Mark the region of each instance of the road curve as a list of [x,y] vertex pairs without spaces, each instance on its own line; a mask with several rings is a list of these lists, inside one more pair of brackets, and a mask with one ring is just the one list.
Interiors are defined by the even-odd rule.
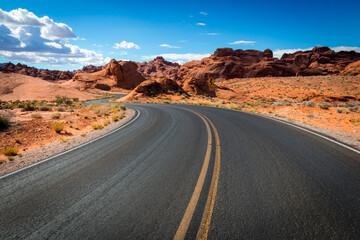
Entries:
[[[360,239],[360,158],[359,154],[322,138],[281,123],[250,114],[228,110],[196,106],[152,105],[133,104],[128,106],[138,109],[140,113],[136,121],[124,128],[96,141],[48,161],[0,179],[0,239],[173,239],[185,217],[190,218],[183,237],[194,240],[204,224],[207,239]],[[187,215],[187,211],[192,205],[194,210]],[[208,154],[208,167],[204,168]],[[204,222],[204,215],[209,220]]]

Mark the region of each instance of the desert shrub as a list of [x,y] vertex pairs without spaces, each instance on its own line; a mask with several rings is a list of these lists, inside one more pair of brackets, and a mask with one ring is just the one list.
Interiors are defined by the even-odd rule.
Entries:
[[31,115],[31,118],[37,119],[41,119],[42,117],[40,113],[35,113]]
[[72,98],[73,102],[79,102],[79,98]]
[[65,112],[65,109],[60,107],[60,108],[57,109],[57,111],[61,112]]
[[360,106],[360,102],[356,101],[352,102],[347,102],[346,105],[348,107],[356,107]]
[[339,113],[342,113],[346,110],[344,109],[337,109],[338,114]]
[[360,108],[360,107],[356,106],[354,107],[350,107],[349,110],[353,112],[359,112]]
[[52,115],[51,118],[54,119],[58,119],[62,116],[61,115],[60,113],[56,113]]
[[7,129],[9,126],[9,121],[5,118],[1,116],[0,117],[0,130],[5,129]]
[[58,105],[62,105],[62,104],[66,105],[70,105],[72,104],[72,100],[66,96],[58,96],[60,95],[56,96],[56,100],[54,102]]
[[120,105],[120,109],[124,111],[126,110],[126,107],[124,105]]
[[61,133],[59,132],[63,131],[64,127],[65,127],[65,123],[63,122],[55,122],[51,124],[51,128],[57,133]]
[[329,103],[325,102],[326,103],[320,103],[319,106],[321,109],[327,110],[331,107],[333,107],[333,105]]
[[315,107],[316,104],[312,101],[306,101],[302,104],[304,104],[304,106],[313,107]]
[[35,106],[29,103],[25,103],[25,104],[18,106],[21,108],[22,108],[26,111],[35,111]]
[[346,107],[346,104],[344,103],[339,103],[338,102],[337,107]]
[[47,106],[43,106],[38,109],[41,111],[50,111],[51,109],[51,108]]
[[114,114],[113,116],[112,114],[112,118],[113,122],[117,122],[118,120],[118,116]]
[[289,106],[293,105],[289,102],[283,101],[279,101],[281,102],[275,102],[271,105],[276,107],[285,106]]
[[17,138],[15,140],[16,143],[21,144],[21,140]]
[[19,150],[18,148],[9,147],[5,149],[1,152],[6,156],[16,156],[18,154]]

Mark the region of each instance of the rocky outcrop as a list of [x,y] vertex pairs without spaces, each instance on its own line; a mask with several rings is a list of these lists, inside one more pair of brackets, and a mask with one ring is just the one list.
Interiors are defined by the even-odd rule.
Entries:
[[26,66],[28,65],[18,63],[16,65],[10,62],[9,63],[5,63],[0,65],[0,70],[1,72],[10,73],[16,73],[29,76],[41,78],[45,80],[52,81],[65,80],[69,80],[73,78],[76,73],[91,73],[95,72],[100,71],[106,67],[106,65],[104,66],[94,66],[92,65],[84,66],[81,70],[69,71],[50,70],[46,69],[39,69],[32,67]]
[[181,66],[177,63],[170,62],[165,60],[163,57],[159,56],[160,57],[157,57],[153,60],[148,62],[138,63],[139,68],[138,69],[142,74],[145,78],[164,78],[162,77],[173,79],[175,78],[178,71],[180,67]]
[[176,78],[180,83],[184,85],[186,81],[194,82],[196,78],[200,85],[210,77],[225,80],[235,78],[241,78],[264,77],[270,76],[274,77],[289,76],[304,76],[336,74],[357,74],[357,71],[351,71],[354,67],[349,66],[345,72],[345,68],[352,63],[360,60],[360,54],[353,51],[348,52],[342,51],[337,53],[327,47],[316,47],[309,51],[301,51],[290,54],[284,54],[281,59],[273,58],[273,54],[271,50],[267,49],[263,52],[255,50],[234,50],[230,48],[225,48],[217,49],[210,57],[197,61],[193,61],[183,64],[180,68]]
[[156,96],[160,94],[175,93],[185,93],[183,89],[174,81],[168,78],[152,78],[154,79],[147,80],[138,85],[131,93],[126,96],[126,100],[133,100],[140,97],[152,97]]
[[346,66],[344,70],[342,71],[342,75],[351,75],[353,76],[360,75],[360,60],[358,61],[357,61]]
[[48,70],[49,69],[42,70],[35,68],[27,66],[28,65],[18,63],[16,65],[10,62],[5,64],[0,69],[0,71],[7,73],[16,73],[29,76],[41,78],[45,80],[55,81],[56,80],[67,80],[71,79],[74,75],[72,72],[68,71]]
[[83,90],[89,89],[111,90],[114,88],[122,88],[133,89],[146,79],[137,71],[138,67],[136,63],[129,61],[121,61],[119,62],[113,59],[106,65],[106,68],[100,71],[92,73],[76,73],[72,80],[72,85]]

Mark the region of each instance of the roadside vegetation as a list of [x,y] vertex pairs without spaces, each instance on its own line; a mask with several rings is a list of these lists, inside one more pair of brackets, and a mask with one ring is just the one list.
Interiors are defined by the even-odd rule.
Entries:
[[[81,102],[76,98],[69,98],[65,96],[57,96],[55,100],[51,101],[0,101],[0,163],[4,163],[14,157],[19,156],[30,149],[35,148],[32,146],[40,147],[52,141],[59,141],[63,143],[75,136],[79,135],[84,136],[89,132],[95,130],[99,130],[123,118],[126,114],[126,110],[125,106],[106,104],[97,105],[93,104],[85,104]],[[107,94],[102,94],[103,98],[112,97]]]

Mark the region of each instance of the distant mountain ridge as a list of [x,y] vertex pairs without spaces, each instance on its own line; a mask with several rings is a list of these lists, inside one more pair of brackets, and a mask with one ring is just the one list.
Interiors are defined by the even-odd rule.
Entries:
[[[327,47],[316,47],[308,51],[300,51],[289,54],[284,54],[281,59],[273,58],[273,52],[269,49],[264,50],[266,51],[233,49],[229,48],[219,48],[209,57],[196,61],[191,61],[181,65],[167,61],[160,56],[149,62],[137,63],[139,72],[147,79],[154,78],[167,78],[184,83],[188,79],[195,78],[202,82],[210,77],[224,79],[239,78],[260,77],[303,76],[326,75],[358,75],[360,71],[360,63],[355,63],[360,61],[360,53],[353,51],[344,51],[336,52]],[[52,81],[63,80],[70,80],[78,73],[91,73],[98,72],[106,68],[108,64],[103,66],[95,66],[91,65],[85,66],[81,69],[73,71],[42,70],[19,63],[16,65],[10,62],[0,64],[0,71],[27,75]]]

